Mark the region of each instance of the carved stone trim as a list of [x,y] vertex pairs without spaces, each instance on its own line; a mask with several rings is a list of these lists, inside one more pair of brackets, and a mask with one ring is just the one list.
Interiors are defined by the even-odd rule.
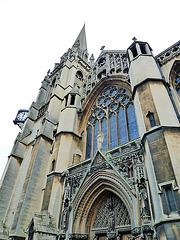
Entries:
[[134,237],[136,237],[141,234],[141,227],[136,227],[132,229],[131,232]]
[[155,57],[156,59],[160,64],[161,65],[165,64],[166,63],[172,59],[176,56],[178,56],[180,53],[180,41],[179,41],[173,45],[169,48],[164,51]]
[[127,58],[126,51],[104,51],[99,57],[91,70],[84,80],[84,83],[81,88],[83,94],[82,95],[82,103],[84,103],[84,101],[92,91],[95,86],[104,78],[113,76],[120,76],[120,75],[126,79],[124,80],[128,82],[127,72],[128,74],[129,68]]
[[84,240],[88,239],[88,234],[84,234],[72,233],[74,234],[69,234],[69,239],[74,240],[78,240],[83,239]]

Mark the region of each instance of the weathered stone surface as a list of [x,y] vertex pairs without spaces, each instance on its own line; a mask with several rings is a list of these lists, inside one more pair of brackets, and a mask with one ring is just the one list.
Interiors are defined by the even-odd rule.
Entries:
[[180,127],[179,123],[180,115],[180,69],[179,42],[155,58],[152,54],[152,50],[147,42],[141,42],[134,38],[134,43],[126,50],[106,50],[102,46],[100,55],[95,62],[92,56],[89,63],[86,40],[85,27],[84,25],[73,45],[61,58],[60,63],[56,63],[52,71],[48,71],[43,81],[36,100],[30,107],[27,119],[21,122],[21,132],[17,137],[0,184],[0,239],[23,240],[53,240],[70,239],[74,240],[83,239],[139,239],[179,239],[179,221],[180,197],[179,193],[180,177],[179,159],[180,153]]

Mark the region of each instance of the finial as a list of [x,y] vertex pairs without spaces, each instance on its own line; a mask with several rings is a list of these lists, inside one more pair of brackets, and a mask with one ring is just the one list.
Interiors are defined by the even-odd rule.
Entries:
[[131,39],[135,42],[137,39],[138,38],[134,37]]
[[100,49],[101,51],[104,50],[105,46],[103,45]]
[[90,60],[90,62],[91,68],[94,64],[94,61],[95,59],[93,54],[92,54],[89,60]]
[[91,61],[94,61],[95,59],[93,53],[90,58]]

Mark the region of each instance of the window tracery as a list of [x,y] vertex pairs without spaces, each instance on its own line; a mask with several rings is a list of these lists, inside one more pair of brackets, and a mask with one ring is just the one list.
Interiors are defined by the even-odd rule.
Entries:
[[82,105],[84,104],[86,99],[93,89],[98,83],[100,81],[104,78],[112,75],[121,76],[125,81],[129,81],[128,75],[127,74],[129,70],[129,68],[126,51],[103,51],[91,70],[89,72],[83,79],[83,83],[81,86],[82,97],[81,101]]
[[[130,217],[127,210],[126,206],[124,204],[121,199],[119,199],[116,195],[111,193],[101,204],[96,215],[95,220],[94,218],[93,228],[108,228],[108,231],[112,231],[113,230],[112,228],[116,226],[126,226],[131,224]],[[113,214],[113,219],[111,219],[112,217]]]
[[171,70],[170,75],[170,80],[172,84],[172,85],[177,92],[180,97],[180,61],[178,60],[179,61],[175,61]]
[[177,91],[180,96],[180,72],[179,70],[176,74],[175,85]]
[[103,133],[103,140],[102,145],[103,151],[114,148],[129,141],[133,140],[139,137],[134,108],[133,104],[129,95],[126,90],[117,86],[110,86],[105,88],[103,92],[98,97],[91,111],[91,114],[88,120],[87,129],[86,155],[86,159],[90,157],[95,154],[95,150],[97,149],[97,140],[98,132]]

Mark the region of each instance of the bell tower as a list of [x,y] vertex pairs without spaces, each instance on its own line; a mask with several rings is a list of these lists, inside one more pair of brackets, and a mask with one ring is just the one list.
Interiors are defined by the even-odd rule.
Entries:
[[[152,214],[154,218],[154,224],[156,228],[158,239],[178,239],[178,232],[180,229],[179,223],[175,222],[179,216],[177,205],[179,201],[179,176],[180,170],[178,160],[180,155],[179,143],[180,145],[180,127],[177,115],[168,93],[168,86],[166,81],[162,77],[151,48],[148,43],[135,40],[133,44],[127,50],[130,64],[129,73],[137,119],[139,127],[139,131],[144,151],[145,162],[145,166],[147,174],[147,180],[149,187],[149,196]],[[173,151],[178,148],[179,150]]]

